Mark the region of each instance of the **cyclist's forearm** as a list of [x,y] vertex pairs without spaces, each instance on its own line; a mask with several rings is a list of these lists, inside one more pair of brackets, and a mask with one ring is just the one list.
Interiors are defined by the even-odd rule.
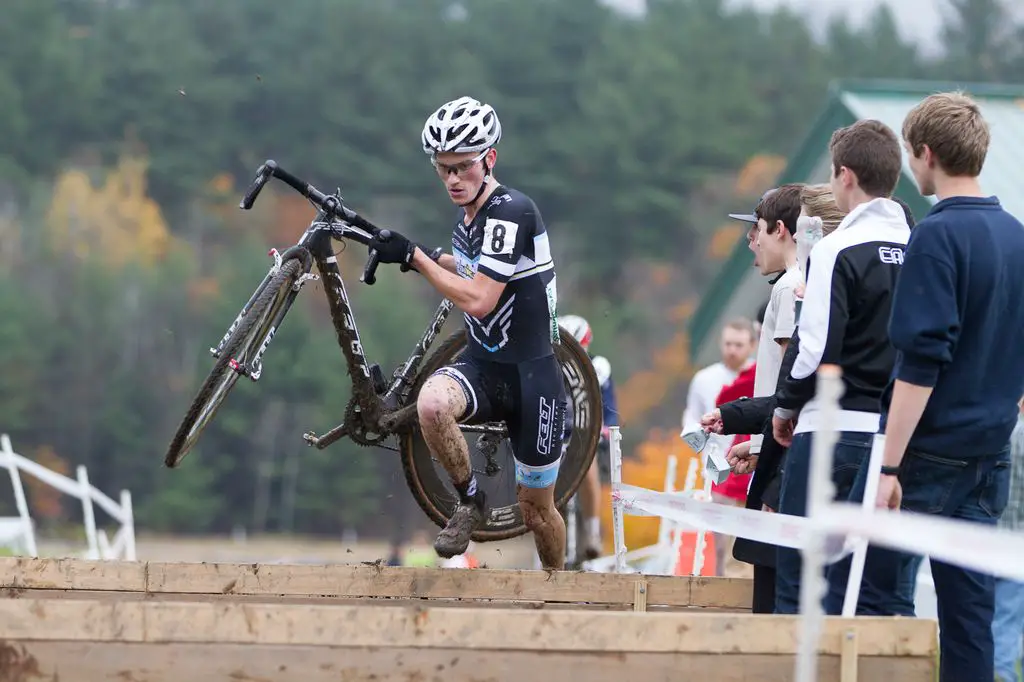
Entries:
[[436,263],[420,250],[416,250],[412,264],[439,292],[461,310],[477,318],[483,318],[493,310],[497,298],[477,281],[465,279],[459,276]]
[[456,273],[456,263],[454,257],[450,254],[442,253],[437,262],[437,263],[446,270],[452,273]]

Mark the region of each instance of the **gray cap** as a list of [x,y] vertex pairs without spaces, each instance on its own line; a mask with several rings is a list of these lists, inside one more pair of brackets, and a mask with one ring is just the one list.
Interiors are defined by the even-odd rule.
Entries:
[[[727,214],[730,218],[755,224],[759,221],[754,211],[749,214],[732,214],[734,213]],[[764,193],[758,202],[759,204],[775,192],[776,192],[778,188],[771,188]]]

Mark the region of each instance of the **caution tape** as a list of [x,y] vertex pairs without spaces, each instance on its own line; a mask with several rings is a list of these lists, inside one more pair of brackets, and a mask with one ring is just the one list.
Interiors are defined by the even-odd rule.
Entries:
[[1024,581],[1024,538],[1019,533],[979,523],[913,512],[877,509],[868,515],[859,505],[839,501],[830,505],[820,519],[813,520],[816,527],[831,532],[860,536],[870,543],[918,555],[926,556],[951,564],[1003,578]]
[[931,558],[962,567],[1005,578],[1024,581],[1024,535],[973,522],[912,512],[879,509],[865,510],[861,505],[847,502],[835,502],[828,505],[819,517],[811,518],[741,508],[698,500],[681,493],[664,493],[626,484],[614,484],[612,498],[629,515],[660,516],[688,526],[799,550],[805,549],[816,533],[826,533],[826,563],[833,563],[850,554],[858,538],[873,544]]
[[[728,535],[796,549],[806,548],[817,529],[808,518],[729,506],[695,499],[685,494],[660,492],[626,484],[614,484],[612,494],[613,500],[621,504],[625,512],[632,515],[661,516],[682,524]],[[850,552],[850,548],[845,546],[843,536],[829,537],[826,544],[827,564],[837,561]]]

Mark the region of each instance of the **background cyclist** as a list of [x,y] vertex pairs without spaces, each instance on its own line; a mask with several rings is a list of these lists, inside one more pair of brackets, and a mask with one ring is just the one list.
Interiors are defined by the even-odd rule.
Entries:
[[[592,329],[586,319],[578,315],[569,314],[558,317],[558,324],[572,334],[585,350],[592,361],[600,384],[603,407],[601,437],[599,451],[604,453],[609,444],[609,427],[619,425],[616,401],[610,363],[606,357],[591,355],[590,348],[593,337]],[[601,489],[598,459],[596,456],[580,489],[582,512],[584,524],[583,556],[585,560],[591,560],[601,555],[602,541],[599,510]]]

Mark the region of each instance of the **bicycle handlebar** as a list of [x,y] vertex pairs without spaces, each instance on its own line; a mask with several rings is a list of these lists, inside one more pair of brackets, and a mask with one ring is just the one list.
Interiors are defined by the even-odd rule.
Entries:
[[[267,160],[259,168],[256,176],[239,204],[240,209],[247,210],[252,208],[260,192],[273,176],[278,178],[308,199],[331,217],[337,218],[343,222],[362,229],[374,236],[381,236],[384,240],[391,236],[389,231],[380,229],[343,204],[340,197],[325,194],[309,183],[304,181],[282,168],[273,160]],[[374,284],[376,270],[379,264],[379,253],[371,248],[361,281],[369,285]],[[367,243],[357,235],[352,234],[356,241]]]

